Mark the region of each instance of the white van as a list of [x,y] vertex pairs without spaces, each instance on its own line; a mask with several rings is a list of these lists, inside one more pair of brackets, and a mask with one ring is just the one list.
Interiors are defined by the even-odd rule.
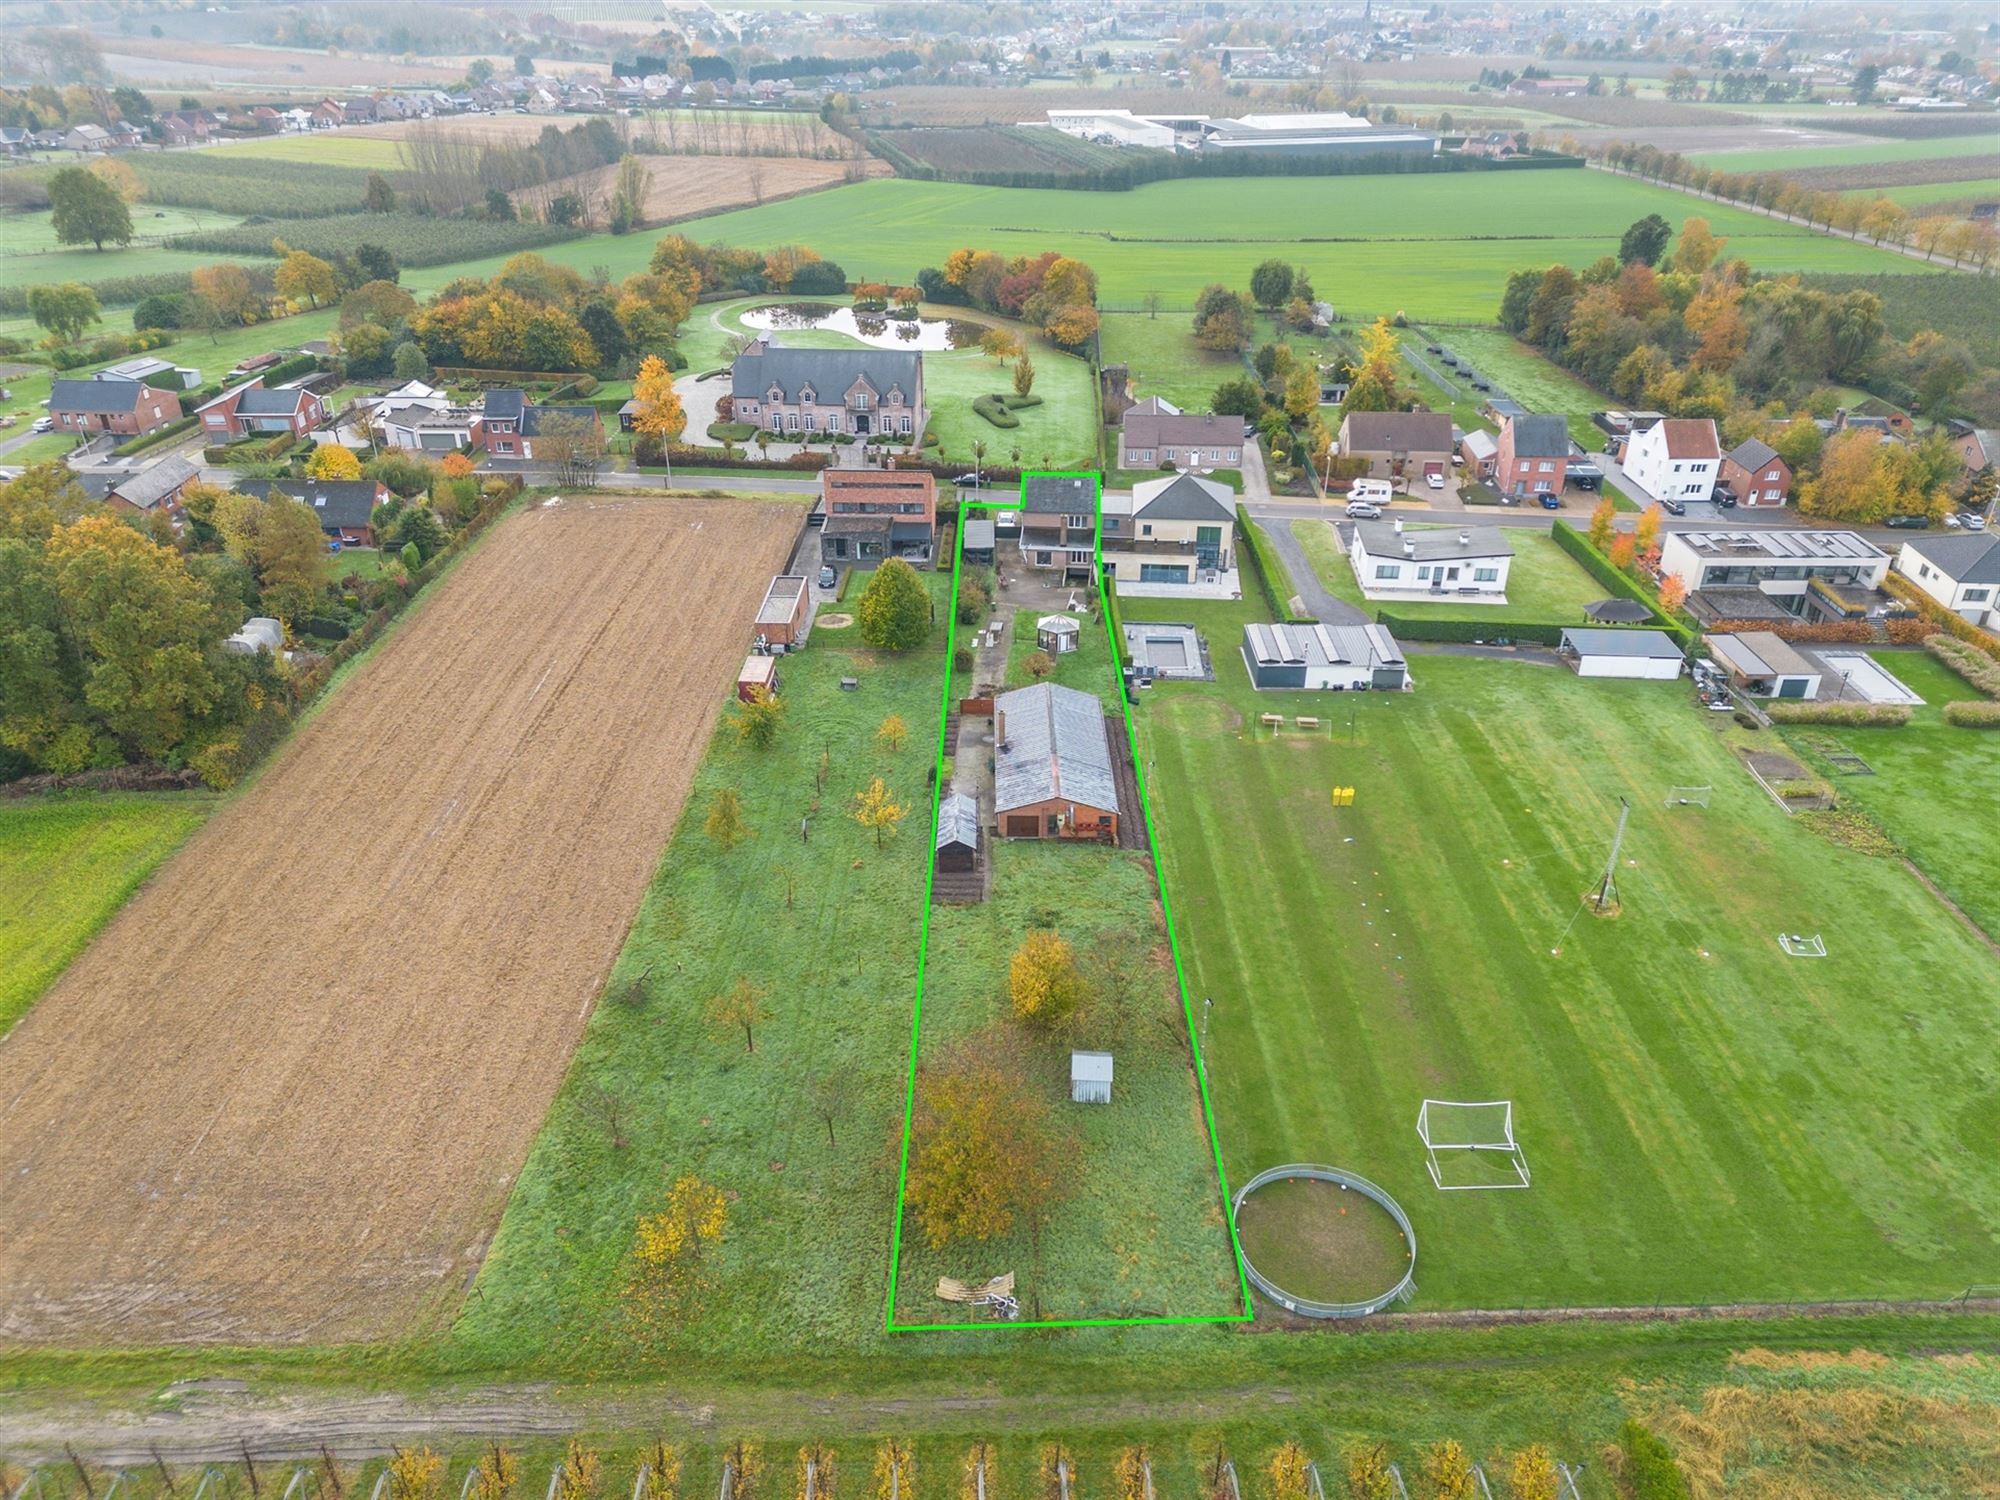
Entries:
[[1353,480],[1348,499],[1380,504],[1390,503],[1393,495],[1393,487],[1389,481],[1369,478],[1361,478]]

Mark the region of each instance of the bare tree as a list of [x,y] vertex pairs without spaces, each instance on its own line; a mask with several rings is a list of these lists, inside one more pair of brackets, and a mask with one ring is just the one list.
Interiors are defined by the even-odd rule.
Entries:
[[754,203],[761,205],[765,200],[765,173],[761,162],[753,162],[746,172],[746,182],[752,195]]
[[624,1127],[628,1112],[627,1104],[621,1095],[599,1084],[587,1090],[577,1103],[580,1111],[601,1125],[609,1136],[614,1151],[624,1151],[629,1143]]
[[829,1147],[836,1147],[835,1124],[846,1112],[848,1097],[845,1080],[837,1073],[825,1073],[814,1080],[808,1090],[808,1103],[812,1113],[827,1129]]

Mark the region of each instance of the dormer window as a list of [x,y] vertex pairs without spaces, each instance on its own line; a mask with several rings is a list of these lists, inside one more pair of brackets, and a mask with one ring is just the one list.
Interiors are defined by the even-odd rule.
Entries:
[[800,404],[810,404],[814,402],[816,398],[813,390],[809,385],[801,388],[800,399]]
[[783,394],[781,388],[775,385],[767,393],[768,400],[774,405],[783,403]]

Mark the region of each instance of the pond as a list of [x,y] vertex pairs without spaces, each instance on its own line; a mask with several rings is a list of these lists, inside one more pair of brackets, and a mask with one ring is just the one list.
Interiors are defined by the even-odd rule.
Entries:
[[749,328],[775,331],[820,330],[837,332],[875,348],[937,351],[975,347],[989,327],[972,319],[895,316],[881,312],[857,312],[854,308],[820,302],[794,302],[757,307],[740,314],[740,321]]

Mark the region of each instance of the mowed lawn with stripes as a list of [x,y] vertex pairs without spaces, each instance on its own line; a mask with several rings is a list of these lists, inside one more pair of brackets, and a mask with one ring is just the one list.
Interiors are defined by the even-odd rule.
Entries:
[[[1383,1183],[1408,1209],[1419,1238],[1418,1308],[1953,1294],[1988,1276],[2000,1246],[2000,1165],[1989,1148],[2000,1125],[1991,1061],[2000,1051],[1993,959],[1900,865],[1836,847],[1781,810],[1743,772],[1680,684],[1582,680],[1555,666],[1418,653],[1413,694],[1256,694],[1236,648],[1250,605],[1129,602],[1126,614],[1197,620],[1209,632],[1218,683],[1154,686],[1138,712],[1142,752],[1192,995],[1214,998],[1206,1056],[1230,1181],[1283,1161],[1331,1162]],[[1534,1183],[1525,1191],[1439,1193],[1430,1182],[1414,1124],[1423,1098],[1512,1101]],[[1621,796],[1633,805],[1619,870],[1620,915],[1579,914],[1606,861]],[[1330,717],[1333,734],[1264,730],[1264,712]],[[1824,934],[1826,959],[1785,957],[1778,933]],[[1663,805],[1674,783],[1713,785],[1707,810]],[[1334,785],[1357,788],[1352,807],[1331,806]]]

